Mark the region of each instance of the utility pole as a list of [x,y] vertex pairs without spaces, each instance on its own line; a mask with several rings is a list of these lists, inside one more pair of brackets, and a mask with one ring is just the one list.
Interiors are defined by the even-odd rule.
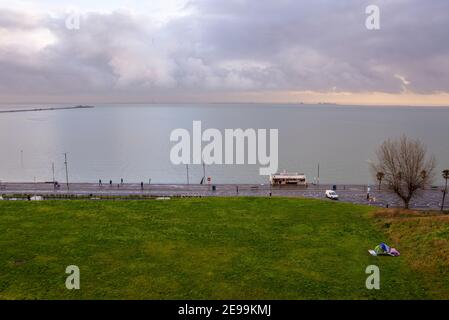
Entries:
[[317,184],[319,187],[320,183],[320,163],[318,163],[318,167],[317,180]]
[[69,183],[68,168],[67,157],[67,153],[64,153],[65,159],[65,163],[64,161],[66,173],[66,178],[67,190],[69,190]]
[[53,180],[51,181],[53,181],[53,185],[54,189],[56,189],[55,176],[55,169],[54,162],[52,162],[52,176]]
[[186,164],[186,168],[187,180],[187,185],[190,185],[189,176],[189,168],[188,164]]
[[205,163],[203,160],[202,164],[203,168],[203,180],[202,181],[204,182],[206,178],[206,174]]

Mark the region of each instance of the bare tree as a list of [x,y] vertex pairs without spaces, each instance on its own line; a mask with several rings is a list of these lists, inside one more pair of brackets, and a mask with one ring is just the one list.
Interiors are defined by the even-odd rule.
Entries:
[[444,206],[445,198],[447,193],[448,185],[449,173],[449,169],[447,169],[442,171],[442,175],[445,180],[445,187],[443,191],[443,197],[441,207],[441,211],[444,211]]
[[431,183],[435,167],[435,158],[432,156],[428,157],[425,145],[419,140],[413,140],[404,135],[399,140],[388,140],[383,143],[377,151],[378,162],[372,164],[372,172],[377,179],[377,173],[381,172],[384,173],[383,179],[388,185],[399,197],[404,203],[404,207],[408,209],[412,198],[421,190]]

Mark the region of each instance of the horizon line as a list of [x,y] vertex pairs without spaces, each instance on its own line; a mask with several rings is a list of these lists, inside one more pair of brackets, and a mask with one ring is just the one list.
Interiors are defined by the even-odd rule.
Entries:
[[68,105],[68,104],[75,105],[82,105],[86,104],[93,105],[116,105],[120,104],[139,105],[184,105],[193,104],[206,105],[210,104],[217,105],[236,105],[240,104],[263,105],[281,105],[304,106],[328,106],[351,107],[399,107],[422,108],[449,108],[449,104],[445,105],[435,104],[424,105],[422,104],[418,105],[404,104],[366,104],[360,103],[346,104],[331,102],[274,102],[251,102],[245,101],[241,102],[237,101],[233,102],[221,102],[217,101],[203,102],[193,101],[179,102],[175,101],[171,102],[163,101],[165,102],[157,102],[153,101],[149,102],[134,102],[130,101],[110,102],[64,102],[0,102],[0,106],[15,105],[40,105],[44,104],[53,105],[61,104]]

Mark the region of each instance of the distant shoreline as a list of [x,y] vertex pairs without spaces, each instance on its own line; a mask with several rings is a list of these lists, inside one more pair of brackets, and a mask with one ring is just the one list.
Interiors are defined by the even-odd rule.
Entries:
[[49,107],[26,109],[6,110],[1,110],[0,113],[10,113],[29,112],[50,111],[55,110],[61,110],[78,109],[82,109],[95,108],[92,106],[73,106],[71,107]]
[[[158,105],[162,106],[166,105],[173,106],[190,106],[194,105],[199,106],[206,105],[214,105],[212,106],[221,105],[226,106],[226,105],[249,106],[259,105],[262,106],[283,106],[304,107],[302,106],[311,107],[318,106],[341,107],[349,107],[372,108],[398,108],[411,109],[415,108],[424,109],[448,109],[449,105],[423,105],[379,104],[346,104],[331,102],[312,103],[302,102],[101,102],[96,104],[96,106],[118,106],[149,106]],[[59,109],[70,109],[75,107],[63,107],[59,108],[55,107],[49,107],[48,110]],[[19,105],[26,105],[29,103],[11,103],[10,105],[18,104]],[[61,102],[59,103],[46,103],[49,104],[69,104],[65,102]],[[7,104],[0,103],[0,110]],[[0,111],[1,113],[6,111]]]

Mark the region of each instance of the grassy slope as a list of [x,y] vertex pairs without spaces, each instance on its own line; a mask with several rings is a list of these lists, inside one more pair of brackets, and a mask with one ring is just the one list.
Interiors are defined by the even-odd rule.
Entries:
[[443,299],[449,299],[449,215],[443,215],[432,213],[389,210],[376,212],[374,215],[377,225],[406,253],[404,258],[414,272],[419,273],[424,279],[424,283],[426,290],[434,296]]
[[[161,201],[92,202],[82,201],[61,201],[34,203],[20,202],[0,202],[0,299],[54,299],[58,298],[77,299],[95,298],[160,299],[351,299],[429,298],[421,282],[422,274],[411,269],[406,263],[406,251],[401,258],[374,258],[367,255],[367,249],[386,239],[374,224],[371,208],[342,203],[278,198],[222,198]],[[76,264],[81,268],[81,291],[69,291],[65,289],[65,266]],[[365,267],[376,263],[381,269],[381,291],[368,291],[365,287]],[[405,242],[397,249],[408,248]]]

